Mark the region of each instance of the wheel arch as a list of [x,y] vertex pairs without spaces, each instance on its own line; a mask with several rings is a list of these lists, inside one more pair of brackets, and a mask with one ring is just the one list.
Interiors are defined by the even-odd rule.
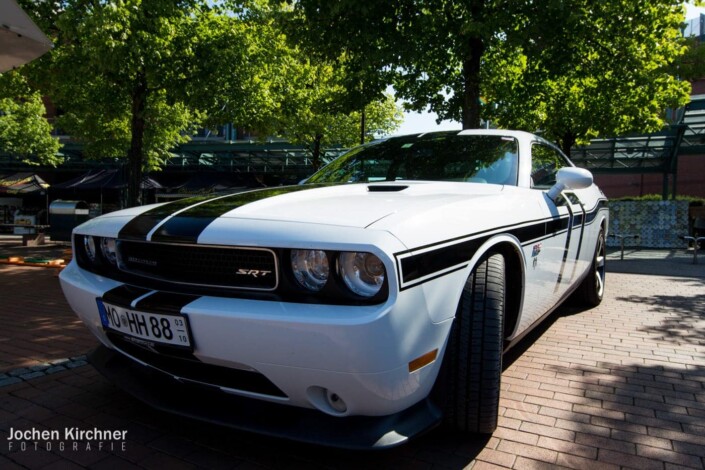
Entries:
[[603,216],[601,220],[600,221],[600,226],[604,233],[606,239],[608,235],[608,231],[609,221],[608,216]]
[[513,334],[518,324],[523,302],[525,287],[525,257],[520,243],[515,237],[505,234],[494,236],[481,247],[473,258],[468,274],[474,270],[479,262],[489,253],[495,252],[502,254],[505,260],[506,287],[505,291],[506,299],[505,304],[504,339]]

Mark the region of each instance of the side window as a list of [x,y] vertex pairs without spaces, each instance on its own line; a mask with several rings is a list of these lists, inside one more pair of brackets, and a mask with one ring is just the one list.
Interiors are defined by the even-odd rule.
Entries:
[[566,166],[571,166],[563,155],[551,147],[535,142],[532,146],[532,167],[531,176],[533,188],[547,189],[554,185],[556,181],[556,174],[559,169]]

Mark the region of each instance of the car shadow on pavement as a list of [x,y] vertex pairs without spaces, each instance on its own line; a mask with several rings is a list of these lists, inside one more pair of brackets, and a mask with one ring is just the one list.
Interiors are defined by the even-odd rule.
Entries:
[[[434,431],[399,447],[378,451],[364,452],[335,449],[267,437],[203,423],[161,412],[148,407],[108,382],[91,367],[87,366],[75,370],[7,387],[9,394],[0,388],[0,468],[14,468],[2,464],[11,463],[36,468],[61,461],[94,468],[158,468],[230,468],[246,465],[262,468],[404,468],[437,465],[452,468],[466,467],[485,446],[489,437],[465,436],[454,435],[442,430]],[[8,440],[10,429],[33,430],[94,429],[127,430],[125,446],[86,449],[84,442],[75,449],[68,445],[62,450],[59,442],[49,443],[40,441],[37,449],[30,444],[23,451],[21,442]]]

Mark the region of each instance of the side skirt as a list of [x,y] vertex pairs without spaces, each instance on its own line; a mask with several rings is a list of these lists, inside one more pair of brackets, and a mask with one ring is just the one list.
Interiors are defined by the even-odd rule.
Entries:
[[577,289],[586,276],[590,274],[590,268],[574,282],[571,288],[564,293],[556,304],[525,330],[511,340],[505,340],[504,351],[505,354],[538,326],[543,323],[543,321],[558,309]]

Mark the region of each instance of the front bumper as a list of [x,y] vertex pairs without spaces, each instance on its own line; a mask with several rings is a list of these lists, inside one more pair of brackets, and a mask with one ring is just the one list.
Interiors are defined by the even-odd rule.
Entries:
[[101,345],[89,357],[91,364],[110,380],[127,392],[151,406],[160,410],[236,429],[303,442],[352,449],[388,448],[403,444],[413,437],[428,431],[440,424],[442,416],[440,410],[429,399],[425,399],[413,406],[395,414],[379,417],[354,416],[341,418],[326,415],[315,410],[287,406],[244,397],[223,394],[219,391],[182,383],[151,368],[145,367]]
[[[69,303],[96,337],[111,349],[116,349],[153,368],[155,373],[167,373],[173,378],[218,388],[227,400],[236,395],[302,408],[314,408],[337,417],[390,417],[424,401],[430,392],[439,369],[450,321],[433,323],[420,289],[408,289],[379,306],[346,306],[314,305],[203,296],[182,307],[180,312],[188,318],[194,342],[194,349],[186,367],[194,366],[198,374],[191,376],[146,360],[108,336],[102,326],[95,302],[121,283],[84,271],[73,262],[61,274],[61,283]],[[437,350],[437,360],[410,373],[408,363],[432,350]],[[254,380],[266,379],[266,389],[237,386],[238,380],[248,374],[262,376]],[[323,391],[330,391],[344,400],[347,410],[339,412],[326,405]],[[230,385],[209,380],[201,369],[209,369],[221,377],[231,375]],[[268,384],[282,393],[267,393]]]

